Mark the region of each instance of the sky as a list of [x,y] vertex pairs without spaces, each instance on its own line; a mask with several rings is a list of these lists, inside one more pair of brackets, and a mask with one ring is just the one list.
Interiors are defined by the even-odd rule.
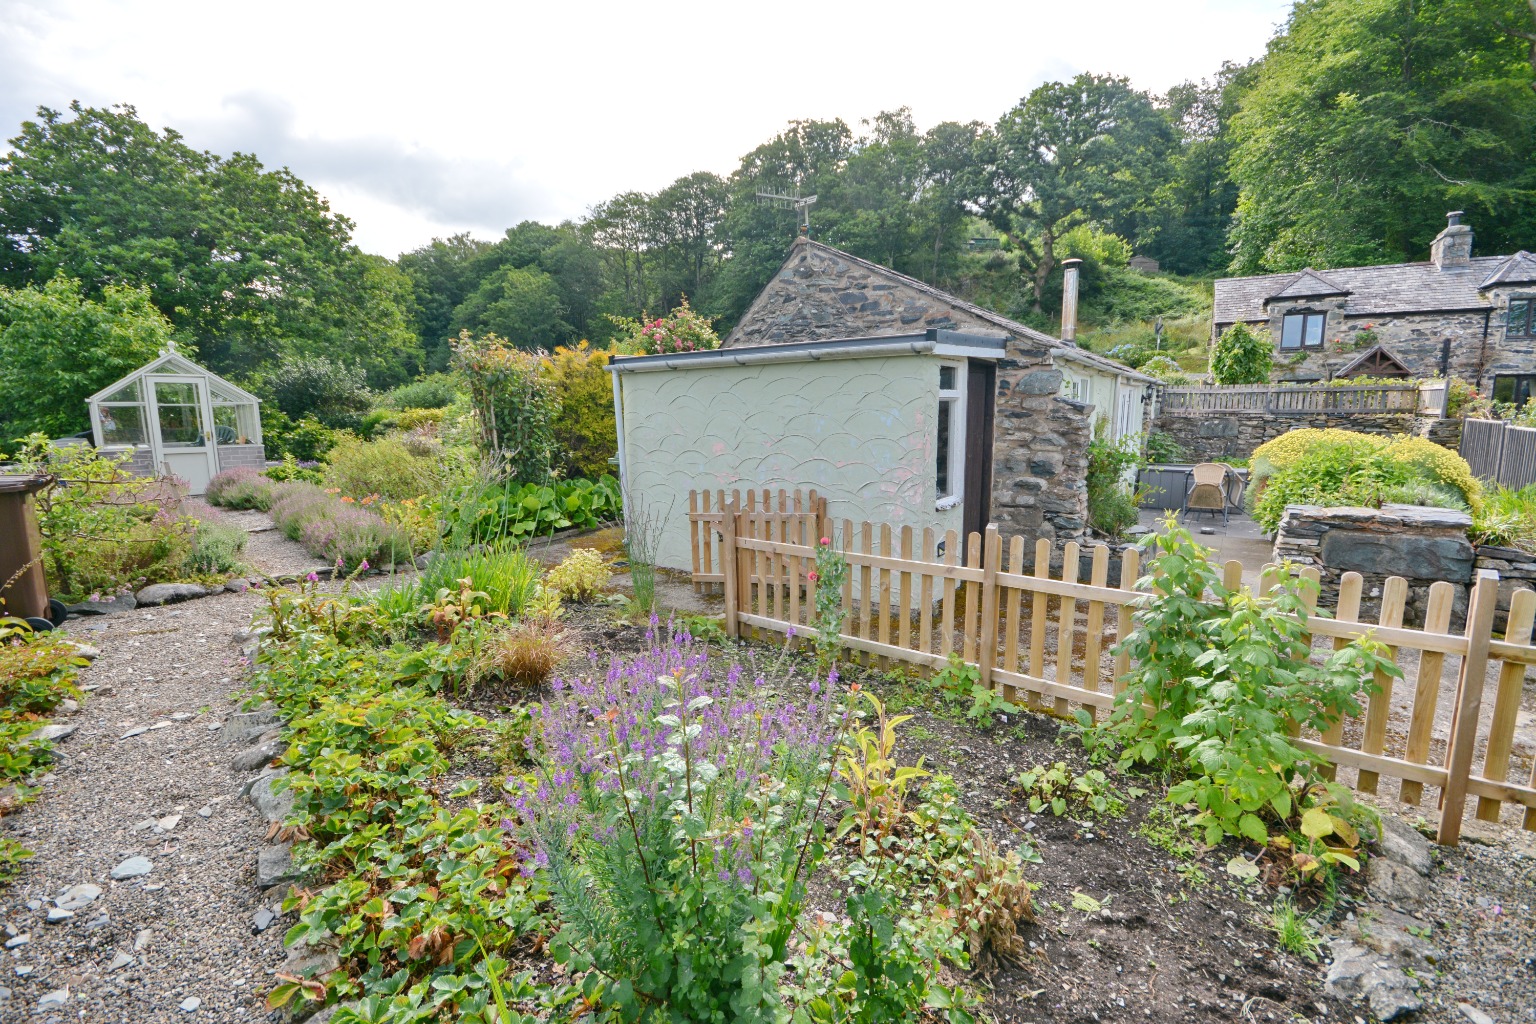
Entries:
[[574,219],[621,190],[653,191],[696,169],[729,174],[743,155],[797,118],[842,118],[851,125],[882,110],[909,105],[920,130],[946,120],[993,122],[1036,85],[1086,71],[1119,74],[1153,92],[1259,55],[1290,7],[1289,0],[1053,0],[766,4],[721,2],[579,3],[570,0],[412,3],[266,0],[259,5],[205,0],[0,0],[0,138],[9,138],[42,106],[132,104],[151,126],[177,128],[196,149],[253,152],[268,166],[286,165],[355,222],[355,240],[367,251],[391,256],[460,230],[491,239],[518,221]]

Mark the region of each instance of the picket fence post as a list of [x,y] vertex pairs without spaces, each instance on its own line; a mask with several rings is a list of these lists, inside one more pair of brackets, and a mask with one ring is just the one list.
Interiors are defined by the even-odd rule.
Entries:
[[1490,569],[1479,570],[1468,608],[1466,628],[1468,651],[1463,660],[1452,721],[1446,761],[1447,779],[1441,797],[1441,814],[1437,842],[1445,846],[1457,846],[1464,814],[1468,784],[1477,740],[1481,699],[1484,690],[1498,589],[1498,574]]
[[738,562],[737,538],[739,507],[739,501],[733,498],[729,505],[724,508],[722,516],[722,530],[721,565],[724,577],[723,588],[725,599],[725,621],[724,630],[727,636],[733,639],[740,639],[739,621]]

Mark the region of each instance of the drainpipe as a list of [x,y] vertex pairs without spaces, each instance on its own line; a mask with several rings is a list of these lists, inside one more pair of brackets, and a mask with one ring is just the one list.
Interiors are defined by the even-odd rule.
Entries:
[[1060,338],[1065,342],[1074,343],[1077,326],[1079,276],[1082,259],[1071,258],[1063,261],[1063,289]]
[[619,373],[611,372],[616,426],[617,453],[621,495],[628,495],[625,455],[625,432],[622,405],[622,392]]

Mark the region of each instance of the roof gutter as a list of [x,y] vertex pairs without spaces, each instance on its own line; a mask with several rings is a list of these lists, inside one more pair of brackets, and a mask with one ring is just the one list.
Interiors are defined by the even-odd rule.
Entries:
[[[934,353],[941,344],[947,349],[958,347],[955,339],[942,339],[919,336],[908,336],[903,338],[789,345],[775,345],[650,356],[614,358],[607,367],[614,374],[671,370],[797,362],[813,362]],[[978,347],[977,355],[998,356],[1001,346]]]

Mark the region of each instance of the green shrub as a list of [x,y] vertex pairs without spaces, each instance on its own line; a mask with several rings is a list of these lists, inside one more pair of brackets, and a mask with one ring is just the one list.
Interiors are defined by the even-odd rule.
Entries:
[[465,330],[453,344],[454,367],[466,380],[479,431],[478,443],[483,451],[495,459],[500,471],[510,480],[543,482],[551,476],[557,450],[553,427],[560,410],[554,384],[543,374],[539,356],[512,348],[494,334],[475,339]]
[[555,439],[560,447],[559,458],[572,476],[596,478],[610,472],[609,459],[616,455],[617,443],[611,374],[606,369],[613,352],[591,349],[584,340],[572,347],[559,347],[544,361],[544,372],[554,384],[560,410],[554,422]]
[[454,459],[437,444],[424,449],[414,448],[400,437],[387,437],[369,441],[347,437],[340,440],[330,453],[324,473],[326,483],[344,495],[357,499],[375,495],[386,500],[397,500],[438,493],[444,488],[455,471]]
[[1333,429],[1321,430],[1308,428],[1290,432],[1260,446],[1253,454],[1249,500],[1253,517],[1267,533],[1276,530],[1288,504],[1378,507],[1394,493],[1419,481],[1456,492],[1468,508],[1479,509],[1482,489],[1464,458],[1425,439],[1399,435],[1392,438]]
[[345,431],[333,430],[312,417],[305,417],[296,422],[275,408],[262,412],[262,436],[266,456],[271,459],[292,457],[300,462],[316,462],[325,458],[341,437],[348,436]]
[[1374,641],[1355,641],[1328,655],[1322,666],[1309,662],[1307,590],[1318,587],[1287,562],[1267,595],[1223,587],[1220,565],[1170,516],[1164,532],[1144,539],[1151,593],[1137,604],[1133,631],[1114,651],[1129,655],[1136,668],[1121,680],[1126,686],[1098,733],[1119,746],[1122,769],[1137,764],[1166,764],[1183,777],[1166,794],[1169,803],[1196,807],[1195,821],[1212,845],[1228,834],[1267,845],[1272,822],[1282,830],[1306,826],[1311,809],[1348,806],[1348,794],[1322,777],[1317,758],[1293,744],[1287,725],[1324,732],[1341,719],[1361,714],[1361,699],[1374,689],[1374,672],[1401,678],[1401,672]]
[[324,476],[318,468],[319,463],[313,462],[301,463],[292,454],[285,454],[277,465],[271,466],[262,471],[262,475],[275,482],[299,481],[321,484],[324,480]]
[[1129,472],[1147,462],[1141,453],[1141,435],[1128,435],[1116,441],[1107,437],[1107,422],[1101,419],[1095,428],[1095,438],[1089,443],[1086,480],[1089,525],[1100,533],[1116,539],[1137,523],[1139,515],[1136,486],[1125,482]]
[[257,386],[259,393],[286,416],[294,420],[312,416],[330,427],[348,426],[355,422],[357,415],[367,410],[372,402],[362,365],[349,365],[321,356],[287,358],[275,369],[263,376]]
[[1536,551],[1536,483],[1517,489],[1499,486],[1487,494],[1474,518],[1472,538],[1476,543],[1519,548],[1529,551]]
[[453,404],[458,396],[459,383],[451,374],[437,373],[394,388],[379,397],[378,404],[387,408],[403,411],[411,409],[441,409]]
[[596,598],[607,585],[611,575],[611,571],[599,552],[590,548],[576,548],[563,560],[546,574],[545,585],[556,592],[563,599],[576,603],[588,602]]
[[1138,365],[1137,369],[1169,385],[1187,385],[1193,383],[1193,377],[1188,373],[1172,358],[1163,354],[1155,354]]
[[1272,348],[1266,333],[1262,334],[1239,322],[1231,325],[1220,335],[1211,359],[1211,370],[1216,383],[1222,385],[1261,384],[1268,383],[1272,365]]
[[158,480],[131,475],[125,467],[130,455],[105,456],[86,445],[51,446],[43,435],[30,435],[16,461],[21,472],[48,474],[57,479],[36,497],[44,572],[52,595],[65,600],[79,600],[94,594],[114,593],[179,578],[190,547],[196,521],[182,514],[179,500]]
[[1470,508],[1461,492],[1449,485],[1421,478],[1414,478],[1403,483],[1384,485],[1380,492],[1382,504],[1401,504],[1444,508],[1466,512]]
[[1145,443],[1146,456],[1150,464],[1177,464],[1188,461],[1188,454],[1181,444],[1170,434],[1159,431],[1153,431],[1146,436]]
[[248,535],[245,530],[235,525],[214,520],[202,520],[193,534],[191,550],[186,559],[184,571],[194,575],[221,575],[239,571],[242,567],[240,560],[246,546]]

